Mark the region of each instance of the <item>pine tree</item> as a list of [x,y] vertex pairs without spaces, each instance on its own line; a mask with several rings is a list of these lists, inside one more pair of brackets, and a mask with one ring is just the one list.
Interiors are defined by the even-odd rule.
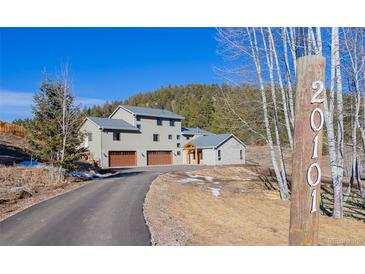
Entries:
[[79,129],[84,118],[79,106],[75,104],[75,98],[70,92],[70,88],[65,79],[56,81],[46,78],[41,85],[39,90],[34,96],[34,104],[32,107],[33,118],[28,128],[32,136],[31,141],[31,146],[34,153],[39,159],[46,161],[53,165],[73,170],[76,166],[75,161],[81,158],[85,151],[80,145],[83,139],[83,136]]

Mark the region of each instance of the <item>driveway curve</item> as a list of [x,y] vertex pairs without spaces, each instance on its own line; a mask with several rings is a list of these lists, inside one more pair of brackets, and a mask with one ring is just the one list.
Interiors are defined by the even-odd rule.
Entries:
[[150,245],[150,235],[143,216],[143,201],[152,181],[160,174],[172,171],[185,171],[200,168],[193,166],[165,166],[156,167],[125,169],[112,178],[97,180],[77,189],[50,199],[30,207],[0,222],[0,245],[23,245],[34,246],[49,245],[53,246],[68,245],[74,246],[85,245],[112,245],[127,246]]

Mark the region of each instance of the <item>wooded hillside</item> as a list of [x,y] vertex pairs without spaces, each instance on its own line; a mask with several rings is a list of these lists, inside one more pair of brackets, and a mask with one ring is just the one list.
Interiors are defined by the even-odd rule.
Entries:
[[[96,105],[90,108],[85,108],[84,112],[87,116],[108,117],[119,104],[166,109],[178,113],[186,118],[183,122],[183,126],[192,127],[199,127],[212,132],[217,133],[231,132],[236,135],[247,144],[265,144],[263,137],[265,135],[262,116],[260,94],[257,88],[246,85],[247,86],[233,87],[227,84],[219,85],[190,84],[188,85],[163,87],[150,93],[140,93],[125,100],[108,102],[103,105]],[[287,144],[287,138],[284,128],[284,118],[282,113],[279,113],[279,119],[283,142]],[[267,90],[268,104],[268,109],[271,116],[273,112],[272,98],[269,90]],[[345,93],[344,97],[346,108],[350,99]],[[349,131],[347,129],[345,139],[348,140],[352,137],[348,135]],[[281,107],[282,103],[280,100],[278,107]]]
[[[258,90],[250,86],[234,87],[225,84],[220,86],[215,84],[208,85],[198,84],[191,84],[182,86],[173,86],[163,87],[150,93],[140,93],[123,101],[116,101],[99,106],[94,106],[90,108],[85,108],[86,115],[91,116],[108,117],[115,108],[120,104],[156,108],[161,108],[173,111],[185,117],[183,122],[183,126],[192,127],[199,127],[215,133],[232,132],[248,144],[257,144],[264,143],[260,136],[263,132],[260,102]],[[237,114],[243,117],[250,121],[250,126],[255,129],[257,133],[248,130],[239,118]]]

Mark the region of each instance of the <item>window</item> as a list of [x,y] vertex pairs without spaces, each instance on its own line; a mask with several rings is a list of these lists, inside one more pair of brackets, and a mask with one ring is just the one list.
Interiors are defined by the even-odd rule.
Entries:
[[141,125],[139,124],[137,124],[137,128],[140,129],[141,129]]
[[162,120],[163,122],[162,118],[157,118],[157,124],[158,126],[162,126]]
[[87,132],[87,137],[89,142],[92,141],[92,134],[90,131],[88,134]]
[[180,135],[178,135],[176,136],[177,140],[180,140]]
[[177,143],[177,147],[179,148],[180,147],[180,143]]
[[181,152],[179,151],[177,151],[177,156],[180,156],[181,154]]
[[243,152],[244,151],[240,150],[240,160],[244,159],[243,158]]
[[137,115],[136,117],[136,121],[141,121],[141,116]]
[[159,139],[159,134],[153,134],[153,140],[154,142],[158,142],[160,138]]
[[175,120],[171,119],[170,122],[170,126],[173,127],[175,126]]
[[120,132],[113,132],[113,141],[120,141]]
[[222,160],[221,159],[221,150],[218,150],[218,161]]
[[172,135],[170,133],[168,136],[169,141],[170,140],[172,140]]
[[190,136],[186,136],[186,139],[189,140],[190,140]]

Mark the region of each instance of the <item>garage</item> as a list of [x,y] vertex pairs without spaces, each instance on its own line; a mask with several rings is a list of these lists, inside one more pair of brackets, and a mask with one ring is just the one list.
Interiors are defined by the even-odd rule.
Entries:
[[137,162],[137,160],[136,151],[109,151],[109,167],[115,167],[132,166],[136,166]]
[[147,165],[171,165],[172,163],[172,151],[147,151]]

